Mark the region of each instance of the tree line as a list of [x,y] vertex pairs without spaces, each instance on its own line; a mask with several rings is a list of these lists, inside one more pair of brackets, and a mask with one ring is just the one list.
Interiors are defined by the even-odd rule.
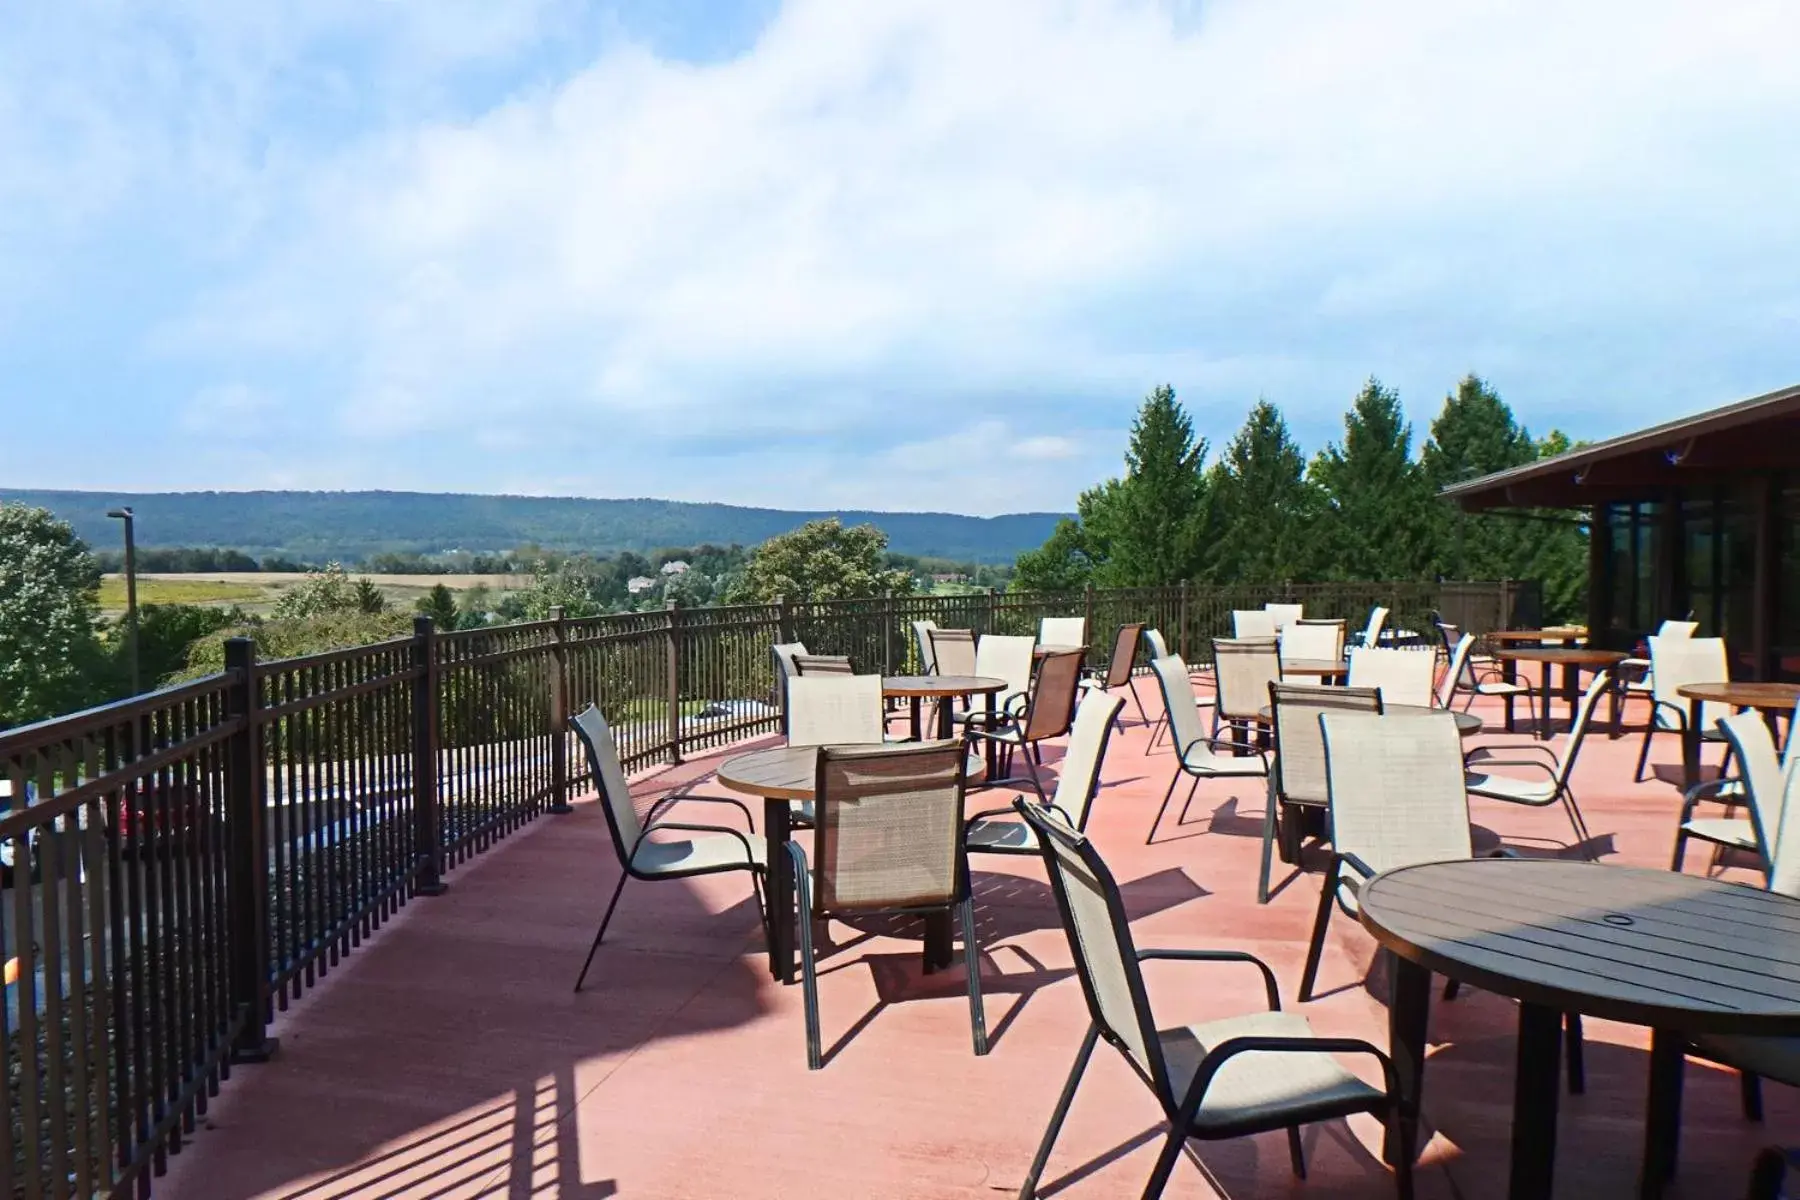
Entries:
[[1585,604],[1586,542],[1584,527],[1569,513],[1467,514],[1438,495],[1446,485],[1567,451],[1574,444],[1558,430],[1535,439],[1488,383],[1471,374],[1447,396],[1418,453],[1398,393],[1371,377],[1344,416],[1342,436],[1307,458],[1275,404],[1261,399],[1216,457],[1169,385],[1157,388],[1145,399],[1133,423],[1123,473],[1081,493],[1075,518],[1063,520],[1042,546],[1017,557],[1014,583],[1026,591],[1162,585],[1178,582],[1276,584],[1285,581],[1463,579],[1540,579],[1548,619],[1579,618]]

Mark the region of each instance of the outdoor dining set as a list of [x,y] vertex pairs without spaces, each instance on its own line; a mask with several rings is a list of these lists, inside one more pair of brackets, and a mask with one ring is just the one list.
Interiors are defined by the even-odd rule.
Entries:
[[[1654,1197],[1676,1175],[1683,1063],[1695,1055],[1738,1070],[1746,1117],[1760,1118],[1762,1077],[1800,1087],[1800,817],[1800,739],[1777,726],[1800,702],[1796,685],[1733,683],[1725,641],[1697,636],[1693,622],[1666,621],[1639,656],[1589,646],[1580,627],[1466,633],[1433,617],[1426,632],[1390,629],[1381,607],[1358,629],[1274,603],[1232,613],[1232,636],[1212,639],[1195,665],[1147,624],[1119,625],[1102,664],[1088,662],[1091,633],[1084,618],[1045,618],[1034,635],[981,634],[919,622],[911,629],[916,672],[883,677],[794,641],[772,646],[782,744],[729,756],[713,775],[724,796],[679,789],[642,813],[634,804],[609,724],[596,707],[574,717],[621,870],[575,987],[586,982],[626,882],[745,871],[758,898],[773,977],[803,986],[807,1066],[824,1067],[817,980],[829,923],[900,913],[922,918],[924,970],[949,968],[961,936],[974,1054],[988,1053],[971,856],[1031,856],[1046,871],[1091,1020],[1019,1195],[1033,1196],[1093,1051],[1103,1040],[1154,1092],[1170,1128],[1143,1195],[1159,1195],[1188,1141],[1285,1131],[1295,1173],[1304,1177],[1303,1124],[1372,1112],[1387,1129],[1382,1154],[1406,1197],[1418,1148],[1433,974],[1448,1002],[1467,986],[1519,1001],[1510,1190],[1515,1198],[1551,1194],[1559,1092],[1584,1090],[1583,1016],[1626,1022],[1652,1030],[1640,1194]],[[1087,828],[1128,702],[1147,731],[1144,754],[1168,747],[1172,774],[1144,838],[1154,845],[1185,778],[1180,827],[1203,780],[1260,793],[1262,816],[1256,899],[1264,904],[1312,870],[1321,885],[1296,999],[1314,999],[1334,913],[1367,930],[1388,980],[1388,1044],[1317,1035],[1304,1015],[1286,1009],[1272,968],[1243,950],[1137,950],[1118,885]],[[1660,733],[1677,735],[1683,801],[1671,811],[1672,871],[1600,864],[1609,841],[1591,831],[1574,791],[1578,755],[1610,702],[1612,734],[1637,700],[1646,702],[1637,777],[1646,775]],[[1254,971],[1263,981],[1268,1010],[1178,1028],[1156,1023],[1139,965],[1152,958]],[[1572,839],[1545,858],[1477,847],[1469,798],[1561,811]],[[1479,699],[1498,701],[1510,733],[1515,701],[1526,705],[1532,738],[1486,740]],[[1682,871],[1696,841],[1720,864],[1752,866],[1763,888]],[[735,810],[738,820],[674,820],[669,810],[690,801]],[[1716,773],[1701,766],[1707,745],[1724,748]],[[1537,665],[1536,687],[1517,672]]]

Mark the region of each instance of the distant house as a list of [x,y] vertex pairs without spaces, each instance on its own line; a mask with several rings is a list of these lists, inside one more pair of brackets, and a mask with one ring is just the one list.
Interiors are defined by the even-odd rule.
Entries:
[[934,584],[959,584],[968,582],[968,575],[961,573],[935,573],[930,578]]
[[668,577],[680,576],[688,572],[690,568],[687,562],[679,560],[672,560],[661,567],[661,574]]
[[658,584],[658,580],[652,577],[636,576],[627,581],[627,590],[629,595],[635,596],[654,589]]

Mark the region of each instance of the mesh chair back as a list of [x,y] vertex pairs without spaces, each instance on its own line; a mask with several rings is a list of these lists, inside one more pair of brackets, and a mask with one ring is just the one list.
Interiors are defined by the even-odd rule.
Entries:
[[626,865],[643,832],[642,824],[632,803],[627,782],[610,728],[597,706],[590,704],[586,710],[569,719],[583,746],[617,855],[622,866]]
[[1085,651],[1075,650],[1046,655],[1040,664],[1024,723],[1024,741],[1031,742],[1061,736],[1069,731],[1074,715]]
[[913,620],[912,628],[920,659],[921,671],[925,674],[936,674],[935,656],[932,648],[929,632],[937,628],[935,620]]
[[1295,604],[1264,603],[1263,609],[1273,618],[1277,632],[1304,619],[1304,604]]
[[1800,771],[1795,770],[1790,759],[1789,768],[1784,772],[1780,815],[1770,848],[1771,867],[1769,879],[1769,889],[1800,899]]
[[[1652,696],[1657,703],[1656,720],[1662,728],[1676,727],[1675,719],[1662,705],[1666,704],[1681,712],[1689,711],[1690,702],[1679,694],[1679,688],[1690,684],[1727,681],[1730,677],[1726,646],[1723,638],[1703,638],[1683,637],[1668,639],[1654,636],[1647,639],[1652,666]],[[1711,732],[1718,721],[1730,713],[1729,706],[1703,701],[1699,706],[1699,724],[1702,732]]]
[[1253,719],[1267,700],[1269,683],[1280,681],[1280,664],[1276,640],[1271,638],[1214,639],[1214,647],[1217,685],[1217,710],[1221,717],[1239,720]]
[[971,674],[1002,679],[1007,682],[1007,689],[996,701],[1003,701],[1013,695],[1024,695],[1029,693],[1032,681],[1034,640],[1029,636],[984,635],[979,640]]
[[1238,639],[1257,638],[1272,638],[1276,636],[1278,629],[1274,615],[1264,610],[1232,610],[1233,637]]
[[1323,731],[1334,847],[1341,853],[1353,853],[1375,871],[1429,862],[1465,859],[1473,856],[1461,742],[1452,713],[1432,712],[1377,716],[1329,712],[1318,717]]
[[1068,647],[1087,647],[1086,619],[1081,617],[1044,617],[1040,622],[1038,641],[1041,645]]
[[1061,764],[1052,802],[1069,816],[1075,828],[1084,829],[1092,800],[1100,785],[1100,770],[1114,725],[1114,719],[1125,703],[1124,697],[1091,691],[1079,704],[1071,730],[1067,751]]
[[1126,685],[1130,680],[1135,663],[1137,648],[1145,627],[1141,624],[1123,624],[1118,629],[1103,684],[1109,689]]
[[789,709],[788,742],[791,746],[877,745],[883,742],[882,681],[879,676],[830,674],[822,676],[798,676],[789,682]]
[[1017,808],[1035,830],[1092,1020],[1109,1043],[1119,1048],[1161,1097],[1169,1098],[1168,1079],[1126,913],[1113,877],[1087,837],[1064,823],[1054,812],[1023,802]]
[[1336,660],[1340,658],[1343,644],[1343,627],[1341,623],[1315,624],[1296,622],[1284,627],[1280,632],[1278,640],[1280,660]]
[[1589,728],[1593,713],[1601,696],[1608,690],[1612,683],[1611,673],[1605,669],[1597,672],[1584,692],[1577,706],[1568,741],[1561,758],[1557,777],[1559,785],[1566,785],[1573,769],[1575,761]]
[[1170,656],[1170,649],[1164,635],[1157,628],[1147,628],[1142,632],[1152,663],[1156,659]]
[[946,676],[967,676],[975,673],[976,642],[973,631],[969,629],[952,629],[936,628],[929,631],[927,635],[932,648],[936,674]]
[[[1462,634],[1450,650],[1448,666],[1441,687],[1439,701],[1441,706],[1448,707],[1457,688],[1472,688],[1478,683],[1470,658],[1475,640],[1473,634]],[[1446,631],[1454,633],[1454,626],[1442,626]]]
[[1349,655],[1349,684],[1353,687],[1379,689],[1386,704],[1431,706],[1437,666],[1435,655],[1415,650],[1391,648],[1354,648]]
[[888,747],[825,748],[819,752],[815,797],[815,908],[820,912],[937,906],[956,904],[968,893],[962,834],[965,756],[961,741],[949,740]]
[[850,660],[847,656],[815,655],[800,654],[795,656],[794,662],[797,675],[850,675],[854,673]]
[[1337,636],[1336,643],[1336,653],[1332,656],[1342,659],[1347,641],[1346,622],[1342,619],[1326,619],[1303,618],[1283,628],[1290,628],[1295,626],[1318,627],[1328,626],[1334,628]]
[[1389,609],[1381,606],[1375,606],[1371,611],[1367,624],[1364,631],[1362,644],[1367,647],[1373,647],[1377,646],[1387,618],[1389,614]]
[[1670,639],[1691,638],[1697,630],[1699,622],[1690,620],[1665,620],[1660,623],[1657,636]]
[[1759,842],[1767,852],[1771,852],[1782,820],[1783,772],[1777,747],[1762,715],[1754,710],[1730,715],[1719,722],[1719,726],[1733,748],[1738,760]]
[[1368,688],[1272,683],[1269,688],[1277,750],[1273,765],[1277,794],[1288,802],[1326,805],[1330,798],[1319,715],[1326,712],[1352,712],[1379,715],[1382,711],[1382,699],[1378,689]]
[[802,642],[774,644],[771,649],[775,667],[776,691],[777,702],[782,712],[783,732],[787,730],[788,692],[788,681],[798,674],[797,658],[809,652]]
[[1152,665],[1164,702],[1176,754],[1183,761],[1191,764],[1202,763],[1213,757],[1212,749],[1199,719],[1192,679],[1184,661],[1176,654],[1153,660]]

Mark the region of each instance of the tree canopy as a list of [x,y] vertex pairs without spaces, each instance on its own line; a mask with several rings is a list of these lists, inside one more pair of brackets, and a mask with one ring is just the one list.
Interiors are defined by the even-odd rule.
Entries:
[[99,637],[98,589],[101,576],[86,546],[68,525],[43,508],[0,502],[0,727],[28,723],[80,707],[91,698],[92,680],[104,657]]
[[1539,579],[1544,585],[1546,617],[1564,619],[1580,614],[1586,583],[1585,533],[1567,512],[1512,516],[1464,514],[1437,495],[1444,485],[1565,451],[1571,443],[1555,430],[1539,441],[1518,423],[1506,403],[1486,382],[1471,374],[1447,397],[1417,454],[1399,394],[1371,376],[1344,416],[1343,435],[1307,461],[1275,403],[1260,399],[1215,461],[1206,466],[1207,445],[1169,387],[1159,387],[1144,401],[1133,426],[1125,473],[1081,493],[1077,519],[1063,521],[1040,548],[1019,555],[1013,584],[1023,590],[1164,584],[1186,579],[1220,584],[1337,579],[1394,580],[1441,577]]
[[846,527],[835,517],[809,522],[788,533],[770,538],[752,551],[727,600],[734,602],[768,603],[781,596],[790,601],[805,602],[876,597],[890,590],[897,594],[910,594],[914,579],[908,571],[885,566],[886,534],[871,524]]

